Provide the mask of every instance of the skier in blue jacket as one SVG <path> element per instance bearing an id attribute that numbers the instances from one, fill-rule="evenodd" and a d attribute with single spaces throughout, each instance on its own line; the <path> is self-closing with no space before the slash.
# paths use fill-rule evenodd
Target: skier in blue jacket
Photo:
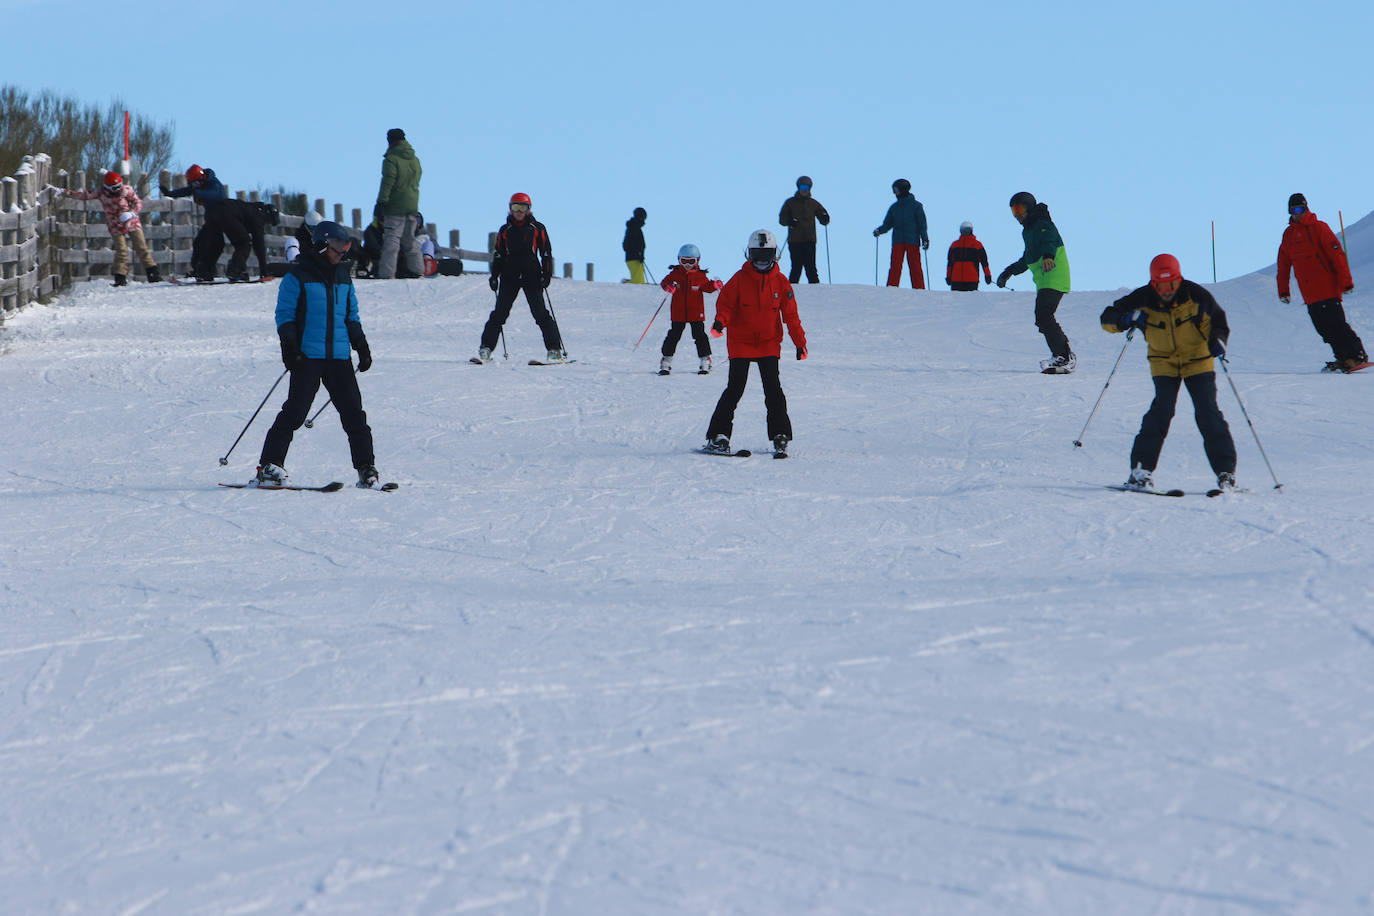
<path id="1" fill-rule="evenodd" d="M 360 487 L 373 487 L 378 480 L 372 439 L 351 359 L 351 349 L 358 352 L 357 372 L 367 372 L 373 361 L 359 319 L 357 295 L 347 266 L 340 264 L 352 243 L 347 231 L 335 221 L 320 221 L 312 234 L 313 251 L 301 253 L 281 282 L 275 311 L 283 363 L 291 375 L 287 399 L 265 437 L 255 483 L 262 486 L 281 485 L 286 479 L 284 463 L 295 431 L 304 423 L 321 383 L 330 395 L 348 439 L 353 466 L 358 473 Z"/>
<path id="2" fill-rule="evenodd" d="M 911 185 L 907 179 L 899 178 L 893 184 L 892 189 L 896 199 L 889 209 L 883 223 L 872 232 L 875 238 L 892 229 L 893 234 L 890 267 L 886 286 L 899 287 L 903 259 L 907 262 L 913 289 L 925 289 L 925 284 L 921 264 L 921 251 L 929 249 L 929 241 L 926 216 L 922 204 L 910 193 Z"/>

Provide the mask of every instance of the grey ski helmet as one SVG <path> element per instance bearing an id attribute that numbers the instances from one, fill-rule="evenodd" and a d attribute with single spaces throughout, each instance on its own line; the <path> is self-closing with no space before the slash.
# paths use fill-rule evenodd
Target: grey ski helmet
<path id="1" fill-rule="evenodd" d="M 959 225 L 960 235 L 969 235 L 973 234 L 973 227 L 972 223 L 968 221 L 965 221 Z"/>
<path id="2" fill-rule="evenodd" d="M 699 261 L 701 256 L 699 249 L 695 244 L 688 243 L 681 246 L 678 253 L 679 260 L 686 258 L 694 259 Z"/>

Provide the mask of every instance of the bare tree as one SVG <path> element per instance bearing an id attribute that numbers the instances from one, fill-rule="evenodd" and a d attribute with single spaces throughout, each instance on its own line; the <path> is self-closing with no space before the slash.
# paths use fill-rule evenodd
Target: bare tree
<path id="1" fill-rule="evenodd" d="M 12 174 L 19 166 L 24 155 L 45 152 L 51 156 L 56 167 L 93 174 L 112 168 L 123 156 L 124 102 L 117 98 L 102 108 L 46 90 L 33 95 L 18 86 L 0 85 L 0 174 Z M 174 122 L 157 122 L 139 113 L 130 112 L 130 155 L 137 159 L 143 174 L 155 174 L 170 162 L 174 143 Z"/>

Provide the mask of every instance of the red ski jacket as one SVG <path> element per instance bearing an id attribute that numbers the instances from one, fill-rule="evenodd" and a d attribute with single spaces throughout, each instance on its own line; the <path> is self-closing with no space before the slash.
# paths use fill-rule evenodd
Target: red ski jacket
<path id="1" fill-rule="evenodd" d="M 984 247 L 972 233 L 960 236 L 950 247 L 948 253 L 946 279 L 947 284 L 958 283 L 972 283 L 976 285 L 979 279 L 979 267 L 981 266 L 986 282 L 991 284 L 992 280 L 987 255 Z"/>
<path id="2" fill-rule="evenodd" d="M 693 322 L 705 320 L 704 293 L 716 291 L 715 284 L 703 269 L 697 268 L 689 270 L 679 265 L 673 267 L 660 284 L 666 293 L 671 291 L 670 320 L 674 322 Z"/>
<path id="3" fill-rule="evenodd" d="M 747 263 L 726 283 L 717 299 L 715 319 L 725 327 L 727 334 L 727 353 L 730 358 L 780 357 L 784 323 L 795 347 L 806 350 L 805 333 L 800 321 L 791 284 L 776 263 L 767 273 L 761 273 Z"/>
<path id="4" fill-rule="evenodd" d="M 1331 299 L 1341 299 L 1341 294 L 1353 290 L 1353 281 L 1346 255 L 1329 225 L 1319 219 L 1309 210 L 1296 219 L 1291 219 L 1283 235 L 1277 261 L 1277 279 L 1278 293 L 1282 298 L 1290 295 L 1290 270 L 1295 273 L 1304 303 L 1309 304 Z"/>

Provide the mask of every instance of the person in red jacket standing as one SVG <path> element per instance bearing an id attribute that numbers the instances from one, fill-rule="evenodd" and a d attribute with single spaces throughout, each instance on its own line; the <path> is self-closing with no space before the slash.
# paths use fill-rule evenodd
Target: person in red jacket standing
<path id="1" fill-rule="evenodd" d="M 977 291 L 979 283 L 979 268 L 981 267 L 985 283 L 992 284 L 988 257 L 983 245 L 974 235 L 972 223 L 965 221 L 960 226 L 960 236 L 949 248 L 947 261 L 946 282 L 953 291 Z"/>
<path id="2" fill-rule="evenodd" d="M 711 346 L 705 328 L 704 293 L 719 291 L 724 285 L 721 281 L 711 279 L 705 269 L 700 267 L 700 252 L 697 246 L 689 243 L 680 247 L 677 263 L 664 278 L 660 285 L 671 297 L 670 328 L 662 344 L 659 376 L 670 375 L 673 356 L 686 326 L 690 322 L 699 360 L 699 374 L 708 374 L 712 369 Z"/>
<path id="3" fill-rule="evenodd" d="M 706 450 L 728 455 L 735 410 L 746 386 L 750 363 L 757 363 L 765 395 L 767 433 L 774 446 L 774 457 L 785 458 L 792 433 L 786 399 L 780 383 L 779 366 L 784 324 L 796 349 L 796 358 L 803 361 L 808 356 L 805 334 L 799 318 L 792 286 L 777 264 L 777 241 L 767 228 L 751 232 L 747 245 L 748 262 L 725 284 L 718 297 L 711 333 L 717 337 L 727 332 L 728 382 L 708 425 Z"/>
<path id="4" fill-rule="evenodd" d="M 1368 365 L 1368 357 L 1361 341 L 1348 323 L 1342 304 L 1342 294 L 1351 292 L 1354 286 L 1346 254 L 1328 224 L 1318 219 L 1309 209 L 1304 195 L 1295 192 L 1288 200 L 1289 224 L 1283 235 L 1277 261 L 1277 285 L 1280 302 L 1290 302 L 1290 273 L 1296 273 L 1298 284 L 1314 328 L 1332 349 L 1335 358 L 1323 370 L 1350 372 Z"/>

